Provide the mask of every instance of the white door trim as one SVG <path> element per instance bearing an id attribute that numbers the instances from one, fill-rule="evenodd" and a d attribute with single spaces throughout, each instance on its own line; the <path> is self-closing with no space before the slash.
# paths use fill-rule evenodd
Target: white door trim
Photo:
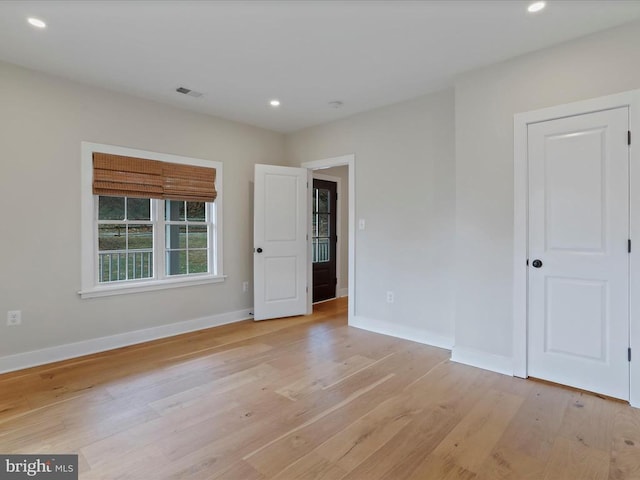
<path id="1" fill-rule="evenodd" d="M 514 220 L 513 307 L 513 371 L 515 376 L 527 378 L 527 295 L 528 289 L 526 264 L 528 252 L 528 197 L 527 130 L 529 124 L 621 107 L 629 107 L 629 128 L 636 136 L 630 151 L 630 238 L 636 242 L 630 258 L 630 343 L 635 358 L 630 365 L 630 405 L 640 407 L 640 340 L 640 238 L 640 208 L 635 206 L 640 206 L 640 150 L 638 140 L 640 133 L 640 90 L 632 91 L 518 114 L 514 115 Z"/>
<path id="2" fill-rule="evenodd" d="M 355 220 L 356 216 L 355 199 L 355 179 L 356 175 L 355 162 L 355 154 L 348 154 L 346 155 L 302 163 L 301 167 L 311 170 L 319 170 L 339 166 L 347 165 L 349 170 L 348 181 L 348 270 L 348 323 L 352 324 L 355 317 L 355 283 L 356 279 L 355 270 L 356 241 L 355 236 Z M 312 295 L 308 295 L 308 312 L 312 313 Z M 309 242 L 309 256 L 311 254 L 310 241 Z M 311 276 L 312 268 L 307 275 Z M 312 284 L 311 278 L 309 278 L 309 285 Z M 311 257 L 309 257 L 309 263 L 311 263 Z M 308 231 L 311 232 L 310 226 Z"/>
<path id="3" fill-rule="evenodd" d="M 341 213 L 342 203 L 341 187 L 342 179 L 338 177 L 311 172 L 313 179 L 324 180 L 336 183 L 337 194 L 336 211 L 336 235 L 337 239 L 336 248 L 336 298 L 339 298 L 339 286 L 341 283 L 341 241 L 342 237 L 341 226 L 342 217 Z M 313 287 L 313 283 L 311 283 L 311 288 Z"/>

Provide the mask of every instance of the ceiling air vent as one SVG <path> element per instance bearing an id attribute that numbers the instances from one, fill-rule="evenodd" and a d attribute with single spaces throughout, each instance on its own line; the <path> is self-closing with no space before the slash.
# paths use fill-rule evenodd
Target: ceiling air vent
<path id="1" fill-rule="evenodd" d="M 177 87 L 176 92 L 187 95 L 197 98 L 203 96 L 203 93 L 195 91 L 192 90 L 185 87 Z"/>

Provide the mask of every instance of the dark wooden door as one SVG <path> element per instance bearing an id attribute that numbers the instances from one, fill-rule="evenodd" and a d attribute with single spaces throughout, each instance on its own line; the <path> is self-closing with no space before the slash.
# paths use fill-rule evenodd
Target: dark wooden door
<path id="1" fill-rule="evenodd" d="M 329 181 L 314 179 L 313 184 L 313 208 L 312 217 L 313 233 L 312 244 L 313 256 L 313 302 L 336 298 L 336 259 L 337 237 L 336 229 L 337 203 L 337 183 Z"/>

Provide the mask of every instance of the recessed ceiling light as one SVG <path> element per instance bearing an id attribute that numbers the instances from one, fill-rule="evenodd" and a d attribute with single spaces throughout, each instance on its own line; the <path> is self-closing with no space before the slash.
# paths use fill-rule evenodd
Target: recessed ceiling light
<path id="1" fill-rule="evenodd" d="M 527 10 L 531 13 L 535 13 L 540 11 L 545 8 L 547 2 L 543 1 L 538 1 L 533 3 L 532 3 L 528 6 Z"/>
<path id="2" fill-rule="evenodd" d="M 46 27 L 46 23 L 43 21 L 37 18 L 33 17 L 29 17 L 27 20 L 29 24 L 30 24 L 35 27 L 40 28 L 44 28 Z"/>
<path id="3" fill-rule="evenodd" d="M 276 99 L 274 99 L 269 102 L 272 107 L 276 107 L 280 106 L 280 101 Z"/>

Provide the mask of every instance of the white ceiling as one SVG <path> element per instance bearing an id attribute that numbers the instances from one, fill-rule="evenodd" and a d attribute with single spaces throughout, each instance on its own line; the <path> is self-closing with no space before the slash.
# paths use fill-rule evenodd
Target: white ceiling
<path id="1" fill-rule="evenodd" d="M 453 78 L 461 72 L 640 18 L 640 1 L 549 0 L 547 8 L 534 16 L 526 11 L 527 2 L 517 0 L 469 1 L 330 1 L 265 1 L 152 1 L 64 1 L 48 0 L 44 1 L 0 1 L 0 59 L 94 85 L 278 131 L 289 132 L 428 93 L 451 84 Z M 28 15 L 46 20 L 48 28 L 40 31 L 25 23 Z M 202 98 L 187 97 L 174 92 L 179 85 L 203 92 Z M 279 98 L 283 103 L 277 110 L 267 105 L 271 98 Z M 341 109 L 330 108 L 328 102 L 338 100 L 345 102 Z"/>

